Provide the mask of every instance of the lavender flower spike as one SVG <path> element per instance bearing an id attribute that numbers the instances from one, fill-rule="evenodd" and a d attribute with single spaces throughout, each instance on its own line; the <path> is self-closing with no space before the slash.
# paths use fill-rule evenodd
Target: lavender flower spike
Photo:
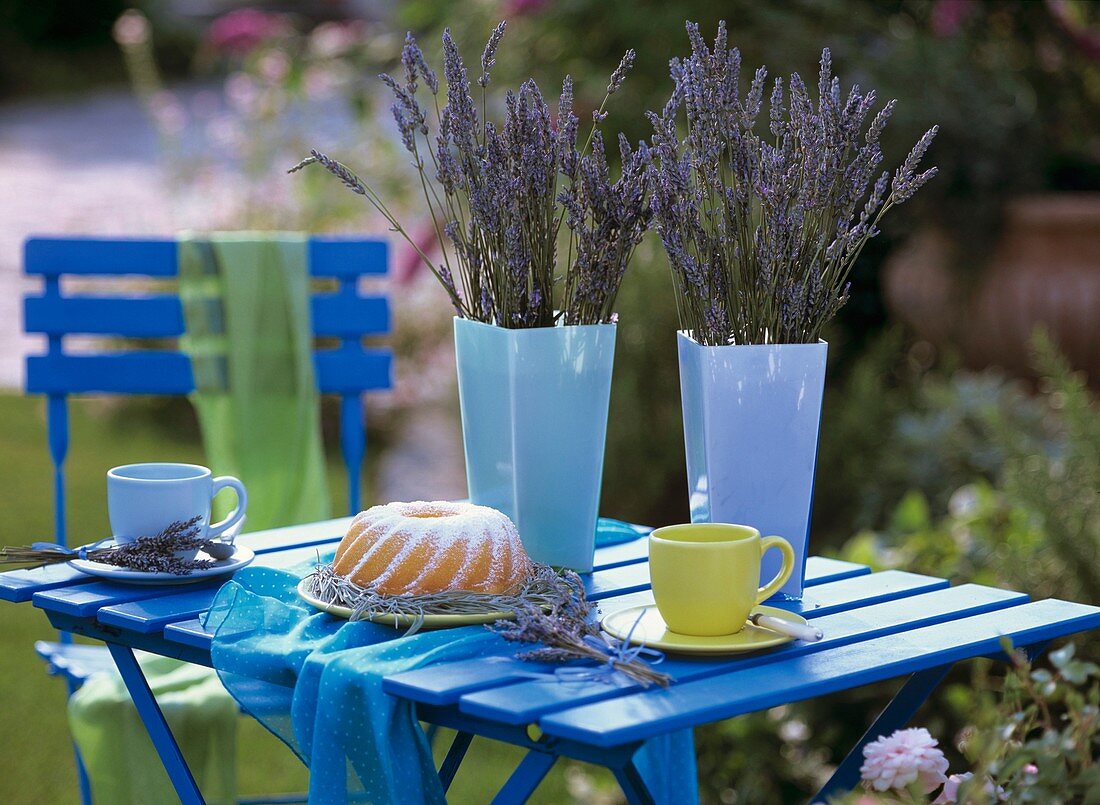
<path id="1" fill-rule="evenodd" d="M 360 195 L 367 195 L 368 191 L 360 179 L 341 163 L 316 150 L 312 150 L 310 156 L 286 171 L 292 173 L 296 172 L 311 164 L 319 164 L 339 179 L 347 188 Z"/>
<path id="2" fill-rule="evenodd" d="M 495 64 L 495 56 L 506 26 L 506 21 L 502 20 L 494 29 L 489 38 L 484 49 L 481 59 L 482 73 L 477 82 L 483 88 L 489 84 L 491 70 Z"/>
<path id="3" fill-rule="evenodd" d="M 914 174 L 918 165 L 938 132 L 938 126 L 932 126 L 914 146 L 907 158 L 895 173 L 891 189 L 894 199 L 894 203 L 902 203 L 910 198 L 923 184 L 936 175 L 937 170 L 933 168 L 919 174 Z"/>
<path id="4" fill-rule="evenodd" d="M 618 91 L 621 87 L 634 64 L 636 57 L 636 52 L 632 49 L 628 49 L 622 58 L 619 64 L 612 74 L 606 89 L 606 94 L 611 95 Z"/>
<path id="5" fill-rule="evenodd" d="M 756 72 L 746 94 L 739 86 L 740 55 L 728 45 L 725 26 L 721 23 L 713 47 L 708 46 L 695 23 L 686 24 L 691 54 L 670 63 L 673 91 L 661 115 L 649 115 L 654 130 L 647 158 L 652 191 L 652 216 L 673 270 L 681 327 L 705 345 L 769 343 L 812 343 L 848 298 L 848 274 L 866 242 L 878 234 L 881 218 L 893 207 L 906 201 L 935 174 L 935 167 L 917 174 L 918 165 L 936 133 L 934 126 L 918 143 L 892 177 L 878 170 L 884 158 L 879 139 L 895 107 L 892 100 L 867 124 L 876 93 L 852 87 L 844 97 L 828 49 L 822 50 L 816 97 L 796 73 L 772 85 L 767 132 L 758 132 L 756 123 L 765 101 L 763 67 Z"/>
<path id="6" fill-rule="evenodd" d="M 438 76 L 428 65 L 423 54 L 411 32 L 407 32 L 404 46 L 402 52 L 402 59 L 407 76 L 419 74 L 433 95 L 438 94 L 439 88 Z M 407 78 L 407 82 L 412 85 L 413 81 Z"/>
<path id="7" fill-rule="evenodd" d="M 413 157 L 437 238 L 441 241 L 442 257 L 438 262 L 406 231 L 378 193 L 339 162 L 315 151 L 292 171 L 314 163 L 322 166 L 370 203 L 411 246 L 444 287 L 458 316 L 502 327 L 519 328 L 598 324 L 614 321 L 614 303 L 631 255 L 650 223 L 648 150 L 621 145 L 621 169 L 616 179 L 609 169 L 602 136 L 594 135 L 578 149 L 578 120 L 573 107 L 573 81 L 565 79 L 555 115 L 533 79 L 505 95 L 503 121 L 479 120 L 494 105 L 473 100 L 470 76 L 449 28 L 442 35 L 446 104 L 421 107 L 415 95 L 420 79 L 435 92 L 439 84 L 411 34 L 402 49 L 403 83 L 387 75 L 381 78 L 394 95 L 392 110 L 403 144 Z M 493 31 L 481 57 L 479 86 L 487 86 L 506 24 L 502 21 Z M 611 78 L 608 95 L 618 91 L 636 56 L 630 49 Z"/>

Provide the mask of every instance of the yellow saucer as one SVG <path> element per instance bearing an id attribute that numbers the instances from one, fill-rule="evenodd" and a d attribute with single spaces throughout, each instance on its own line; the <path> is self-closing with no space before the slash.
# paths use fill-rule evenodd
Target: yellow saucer
<path id="1" fill-rule="evenodd" d="M 668 629 L 655 604 L 649 604 L 630 608 L 610 613 L 601 620 L 603 630 L 623 641 L 630 634 L 630 643 L 673 653 L 704 655 L 721 655 L 751 652 L 784 644 L 793 641 L 793 637 L 747 623 L 741 631 L 733 634 L 717 636 L 695 636 L 679 634 Z M 800 615 L 774 607 L 759 605 L 752 609 L 753 614 L 765 614 L 802 624 L 808 623 Z M 630 633 L 636 622 L 638 626 Z"/>

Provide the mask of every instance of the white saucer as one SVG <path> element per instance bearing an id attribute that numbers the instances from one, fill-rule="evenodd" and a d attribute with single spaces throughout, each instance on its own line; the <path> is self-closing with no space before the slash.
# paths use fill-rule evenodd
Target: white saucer
<path id="1" fill-rule="evenodd" d="M 68 564 L 80 572 L 114 582 L 143 585 L 181 585 L 194 583 L 229 574 L 251 563 L 255 558 L 254 552 L 247 547 L 236 545 L 234 553 L 227 559 L 217 561 L 208 568 L 192 570 L 187 576 L 161 572 L 143 572 L 92 561 L 79 559 L 70 560 Z M 210 558 L 200 551 L 196 558 Z"/>

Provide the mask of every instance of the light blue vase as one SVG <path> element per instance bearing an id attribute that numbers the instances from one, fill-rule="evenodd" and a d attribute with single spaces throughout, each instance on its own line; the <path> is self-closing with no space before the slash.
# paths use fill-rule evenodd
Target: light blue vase
<path id="1" fill-rule="evenodd" d="M 616 333 L 614 324 L 508 329 L 455 317 L 455 341 L 469 497 L 474 503 L 499 509 L 512 519 L 528 552 L 535 561 L 585 572 L 592 571 Z"/>
<path id="2" fill-rule="evenodd" d="M 802 597 L 828 345 L 823 341 L 813 344 L 703 346 L 683 332 L 678 333 L 678 345 L 691 518 L 693 522 L 720 522 L 749 525 L 766 535 L 780 535 L 790 542 L 796 553 L 795 571 L 777 596 L 798 601 Z M 774 551 L 764 554 L 761 572 L 762 582 L 774 577 L 781 561 Z"/>

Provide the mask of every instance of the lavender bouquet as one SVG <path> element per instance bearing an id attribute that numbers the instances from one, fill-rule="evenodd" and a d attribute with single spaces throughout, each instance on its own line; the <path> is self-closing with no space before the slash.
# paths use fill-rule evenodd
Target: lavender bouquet
<path id="1" fill-rule="evenodd" d="M 740 51 L 728 46 L 724 21 L 711 49 L 703 39 L 696 24 L 686 24 L 692 50 L 689 57 L 670 62 L 674 91 L 661 114 L 649 113 L 653 129 L 651 161 L 655 226 L 666 250 L 675 281 L 680 326 L 703 345 L 812 343 L 848 298 L 848 275 L 864 244 L 879 233 L 879 222 L 890 209 L 905 202 L 937 172 L 934 167 L 918 173 L 918 165 L 938 130 L 933 126 L 916 144 L 898 170 L 875 176 L 884 158 L 879 141 L 896 103 L 892 99 L 865 125 L 877 99 L 873 90 L 863 94 L 856 85 L 843 97 L 839 79 L 832 75 L 829 49 L 822 52 L 816 105 L 797 72 L 786 83 L 776 77 L 771 91 L 766 135 L 759 130 L 767 73 L 761 66 L 742 95 Z M 686 120 L 686 135 L 681 140 L 677 122 Z"/>
<path id="2" fill-rule="evenodd" d="M 579 120 L 573 109 L 573 82 L 566 76 L 554 115 L 533 79 L 505 95 L 503 123 L 489 121 L 487 87 L 505 25 L 502 21 L 493 31 L 481 56 L 478 99 L 474 98 L 467 70 L 448 28 L 443 35 L 445 94 L 440 108 L 441 83 L 410 33 L 402 51 L 403 81 L 388 75 L 380 76 L 394 94 L 393 116 L 420 182 L 443 252 L 439 261 L 433 260 L 407 233 L 379 195 L 344 165 L 317 151 L 293 169 L 317 163 L 338 177 L 353 191 L 365 197 L 412 246 L 443 285 L 458 316 L 506 328 L 524 328 L 605 323 L 612 320 L 612 307 L 631 254 L 649 225 L 647 153 L 643 146 L 634 151 L 620 134 L 621 176 L 612 180 L 600 129 L 608 99 L 620 88 L 633 63 L 634 51 L 628 51 L 614 72 L 585 142 L 578 147 Z M 427 89 L 434 114 L 426 112 L 417 96 L 422 84 Z M 559 237 L 563 223 L 568 231 L 564 260 L 560 254 Z"/>

